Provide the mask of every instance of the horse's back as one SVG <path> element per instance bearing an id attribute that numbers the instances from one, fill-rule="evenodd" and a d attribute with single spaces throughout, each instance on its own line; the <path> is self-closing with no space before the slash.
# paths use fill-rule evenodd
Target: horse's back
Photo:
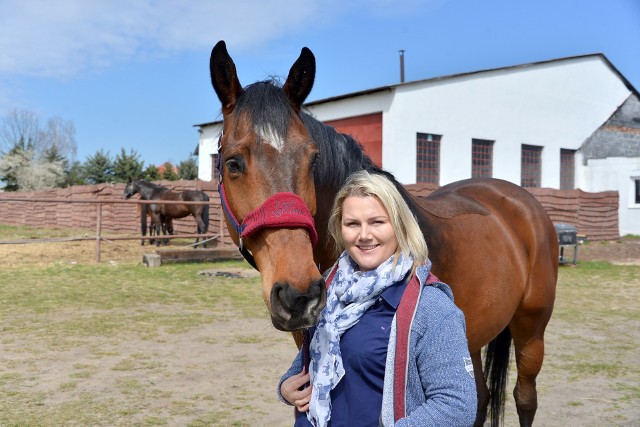
<path id="1" fill-rule="evenodd" d="M 181 192 L 181 199 L 184 201 L 208 201 L 209 199 L 208 195 L 204 192 L 200 190 L 185 190 Z"/>
<path id="2" fill-rule="evenodd" d="M 457 305 L 465 312 L 469 333 L 471 349 L 480 348 L 498 334 L 510 322 L 517 310 L 547 310 L 552 311 L 557 275 L 558 245 L 554 227 L 545 210 L 533 196 L 521 187 L 506 181 L 488 178 L 463 180 L 444 186 L 426 197 L 418 197 L 414 199 L 420 208 L 417 213 L 427 241 L 435 274 L 452 287 Z M 486 317 L 490 313 L 494 314 L 495 323 L 487 326 Z"/>

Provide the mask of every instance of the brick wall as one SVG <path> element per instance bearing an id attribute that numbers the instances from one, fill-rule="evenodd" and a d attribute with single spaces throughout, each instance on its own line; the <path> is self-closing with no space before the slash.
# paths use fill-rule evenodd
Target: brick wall
<path id="1" fill-rule="evenodd" d="M 579 235 L 584 235 L 591 240 L 611 240 L 619 238 L 618 214 L 619 196 L 617 191 L 607 191 L 595 193 L 590 193 L 579 190 L 561 190 L 546 188 L 528 188 L 527 190 L 541 203 L 554 223 L 563 223 L 572 225 L 576 227 Z M 439 187 L 432 184 L 414 184 L 406 186 L 410 193 L 417 196 L 426 196 Z"/>
<path id="2" fill-rule="evenodd" d="M 105 200 L 121 199 L 125 184 L 99 184 L 26 192 L 0 193 L 0 223 L 8 225 L 24 225 L 55 228 L 74 228 L 96 231 L 97 204 L 73 203 L 65 203 L 64 200 L 76 199 Z M 208 233 L 222 235 L 218 245 L 229 246 L 233 245 L 225 226 L 215 182 L 180 180 L 178 181 L 159 181 L 153 182 L 176 191 L 193 190 L 202 190 L 210 197 L 209 224 Z M 139 204 L 103 203 L 101 208 L 102 216 L 102 231 L 116 231 L 128 234 L 141 233 Z M 184 218 L 173 220 L 175 234 L 196 233 L 196 224 L 192 215 Z M 17 197 L 31 199 L 58 199 L 60 203 L 2 201 L 4 199 Z M 138 199 L 135 195 L 131 200 Z"/>

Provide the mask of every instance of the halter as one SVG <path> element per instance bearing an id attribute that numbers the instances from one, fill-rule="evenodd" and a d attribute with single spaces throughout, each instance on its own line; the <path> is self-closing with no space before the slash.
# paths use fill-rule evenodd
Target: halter
<path id="1" fill-rule="evenodd" d="M 311 213 L 303 200 L 295 194 L 290 192 L 280 192 L 271 196 L 258 208 L 248 213 L 242 221 L 238 220 L 230 209 L 223 183 L 221 143 L 222 132 L 218 140 L 218 156 L 217 167 L 219 174 L 219 181 L 218 190 L 223 210 L 227 218 L 239 236 L 239 250 L 243 257 L 254 269 L 258 270 L 254 257 L 243 245 L 243 238 L 252 236 L 264 228 L 305 228 L 309 233 L 312 245 L 315 246 L 318 240 L 318 236 Z"/>

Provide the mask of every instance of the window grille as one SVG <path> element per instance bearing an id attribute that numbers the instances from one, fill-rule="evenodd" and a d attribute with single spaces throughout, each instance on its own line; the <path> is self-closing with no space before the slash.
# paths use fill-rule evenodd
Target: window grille
<path id="1" fill-rule="evenodd" d="M 417 151 L 416 159 L 417 163 L 416 168 L 417 172 L 416 181 L 418 183 L 428 183 L 439 184 L 440 154 L 440 149 L 441 135 L 417 133 Z"/>
<path id="2" fill-rule="evenodd" d="M 472 139 L 472 177 L 492 177 L 492 165 L 493 147 L 494 141 L 488 140 Z"/>
<path id="3" fill-rule="evenodd" d="M 521 187 L 538 188 L 541 186 L 541 159 L 542 147 L 522 144 L 521 153 Z"/>
<path id="4" fill-rule="evenodd" d="M 560 189 L 568 190 L 575 188 L 575 156 L 576 150 L 564 149 L 560 149 Z"/>

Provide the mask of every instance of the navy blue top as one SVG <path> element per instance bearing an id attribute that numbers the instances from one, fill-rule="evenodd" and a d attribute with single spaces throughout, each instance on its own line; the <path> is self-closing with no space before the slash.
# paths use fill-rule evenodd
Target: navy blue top
<path id="1" fill-rule="evenodd" d="M 407 281 L 401 281 L 383 291 L 376 301 L 363 315 L 357 323 L 343 334 L 340 340 L 340 346 L 345 374 L 330 394 L 332 407 L 329 426 L 338 427 L 378 426 L 381 411 L 385 368 L 391 323 L 406 287 Z M 293 427 L 307 427 L 311 426 L 304 413 L 298 413 Z M 314 327 L 310 332 L 310 337 L 315 331 Z"/>

